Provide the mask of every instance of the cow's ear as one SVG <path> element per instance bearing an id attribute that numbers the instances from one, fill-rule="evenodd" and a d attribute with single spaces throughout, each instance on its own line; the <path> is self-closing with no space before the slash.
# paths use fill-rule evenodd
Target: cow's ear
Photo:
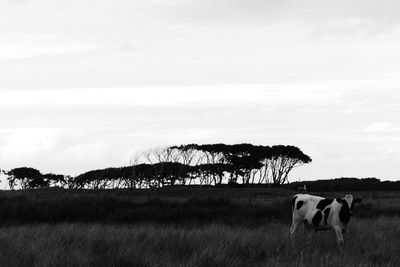
<path id="1" fill-rule="evenodd" d="M 340 198 L 336 198 L 336 200 L 338 203 L 342 203 L 343 201 L 344 200 Z"/>
<path id="2" fill-rule="evenodd" d="M 362 201 L 362 199 L 360 198 L 356 198 L 354 201 L 354 203 L 358 203 Z"/>

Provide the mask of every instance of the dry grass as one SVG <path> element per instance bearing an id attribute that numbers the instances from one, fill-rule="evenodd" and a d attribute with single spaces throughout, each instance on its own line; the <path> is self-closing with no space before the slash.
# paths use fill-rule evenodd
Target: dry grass
<path id="1" fill-rule="evenodd" d="M 345 237 L 347 242 L 344 251 L 338 251 L 333 232 L 327 232 L 312 236 L 308 243 L 305 236 L 299 231 L 296 247 L 292 247 L 288 234 L 289 223 L 271 223 L 261 227 L 253 228 L 242 226 L 230 226 L 214 224 L 199 226 L 160 225 L 150 224 L 146 225 L 64 224 L 51 225 L 47 224 L 16 226 L 0 228 L 0 266 L 231 266 L 393 266 L 400 266 L 400 256 L 397 251 L 400 247 L 400 223 L 397 217 L 383 217 L 374 219 L 353 219 Z"/>

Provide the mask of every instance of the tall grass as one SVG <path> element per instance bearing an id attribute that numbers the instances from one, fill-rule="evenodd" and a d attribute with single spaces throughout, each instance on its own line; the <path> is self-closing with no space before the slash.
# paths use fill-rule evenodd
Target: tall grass
<path id="1" fill-rule="evenodd" d="M 335 236 L 332 232 L 324 232 L 312 235 L 310 240 L 299 231 L 294 247 L 290 242 L 288 234 L 289 223 L 269 223 L 260 227 L 232 226 L 217 224 L 210 224 L 199 226 L 188 226 L 148 224 L 129 225 L 81 224 L 44 224 L 4 227 L 0 228 L 0 266 L 233 266 L 399 266 L 400 230 L 399 217 L 381 217 L 374 219 L 353 219 L 345 236 L 346 244 L 343 252 L 337 248 Z"/>
<path id="2" fill-rule="evenodd" d="M 256 222 L 260 220 L 286 220 L 291 217 L 290 198 L 277 200 L 266 205 L 247 205 L 235 204 L 229 199 L 222 198 L 218 199 L 209 197 L 201 198 L 192 198 L 181 201 L 172 201 L 155 198 L 148 201 L 139 202 L 122 199 L 113 196 L 101 195 L 73 197 L 73 195 L 60 197 L 53 196 L 46 199 L 33 198 L 26 194 L 12 196 L 0 197 L 0 224 L 7 225 L 34 223 L 86 222 L 128 223 L 137 222 L 150 222 L 172 224 L 190 222 L 208 223 L 213 222 L 221 222 L 231 224 Z"/>
<path id="3" fill-rule="evenodd" d="M 46 197 L 38 197 L 38 192 L 31 194 L 26 191 L 21 193 L 10 193 L 0 195 L 0 225 L 9 225 L 35 223 L 89 222 L 112 223 L 125 223 L 140 222 L 147 223 L 184 224 L 188 222 L 205 223 L 223 223 L 233 225 L 239 224 L 246 225 L 250 224 L 255 225 L 275 221 L 289 221 L 291 217 L 291 196 L 275 196 L 266 200 L 258 198 L 238 201 L 232 197 L 217 198 L 206 195 L 187 198 L 171 199 L 173 193 L 162 198 L 156 197 L 146 200 L 133 200 L 134 196 L 128 198 L 115 195 L 115 192 L 102 192 L 76 195 L 68 193 L 59 195 L 55 193 L 51 194 L 46 193 Z M 373 216 L 400 216 L 400 205 L 395 201 L 388 199 L 376 203 L 365 201 L 356 207 L 355 216 L 366 218 Z"/>

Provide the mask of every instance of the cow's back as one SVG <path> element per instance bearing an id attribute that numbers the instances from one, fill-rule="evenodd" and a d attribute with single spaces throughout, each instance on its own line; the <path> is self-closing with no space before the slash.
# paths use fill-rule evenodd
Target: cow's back
<path id="1" fill-rule="evenodd" d="M 323 197 L 315 196 L 307 194 L 296 194 L 293 198 L 293 211 L 306 210 L 304 209 L 310 210 L 314 210 L 320 201 L 324 199 Z"/>
<path id="2" fill-rule="evenodd" d="M 329 229 L 333 225 L 331 224 L 332 216 L 331 210 L 334 208 L 332 206 L 335 200 L 331 199 L 327 199 L 322 197 L 309 195 L 310 194 L 298 194 L 293 197 L 294 201 L 293 214 L 293 219 L 299 221 L 305 222 L 314 228 L 318 230 Z"/>

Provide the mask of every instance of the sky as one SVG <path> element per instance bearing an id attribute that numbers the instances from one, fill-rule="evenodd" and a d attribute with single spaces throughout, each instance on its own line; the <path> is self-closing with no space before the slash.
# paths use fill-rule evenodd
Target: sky
<path id="1" fill-rule="evenodd" d="M 262 145 L 296 145 L 313 159 L 312 163 L 296 168 L 290 175 L 290 181 L 323 179 L 339 177 L 375 177 L 385 180 L 396 180 L 400 178 L 397 166 L 400 161 L 400 19 L 400 2 L 379 0 L 332 1 L 256 0 L 164 0 L 131 1 L 125 0 L 0 0 L 0 168 L 6 170 L 23 166 L 34 167 L 45 173 L 49 172 L 76 175 L 90 170 L 128 165 L 136 152 L 150 148 L 191 143 L 250 143 Z"/>

